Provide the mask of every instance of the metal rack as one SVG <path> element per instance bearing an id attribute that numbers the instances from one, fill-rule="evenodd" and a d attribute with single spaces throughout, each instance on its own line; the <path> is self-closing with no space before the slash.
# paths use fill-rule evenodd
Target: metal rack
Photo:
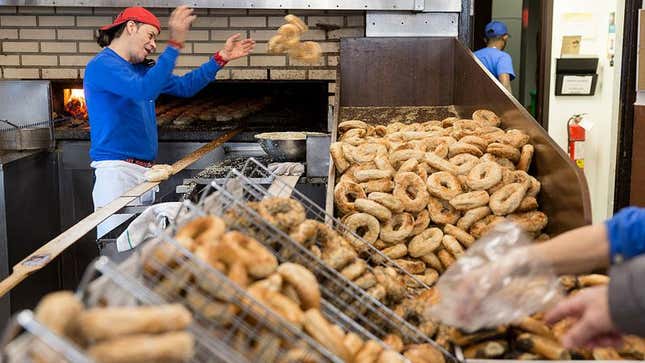
<path id="1" fill-rule="evenodd" d="M 166 304 L 168 301 L 136 280 L 130 272 L 136 271 L 138 267 L 133 259 L 129 260 L 118 266 L 105 257 L 99 257 L 86 271 L 80 284 L 78 294 L 83 300 L 87 307 L 102 306 L 129 306 Z M 248 362 L 242 356 L 230 348 L 201 325 L 193 323 L 188 329 L 195 338 L 195 354 L 191 362 Z M 198 316 L 194 315 L 194 320 L 198 321 Z"/>
<path id="2" fill-rule="evenodd" d="M 38 321 L 31 310 L 23 310 L 14 316 L 8 324 L 0 344 L 2 348 L 2 354 L 0 361 L 9 363 L 18 362 L 32 362 L 35 358 L 45 356 L 52 361 L 70 363 L 90 363 L 94 362 L 75 346 L 54 333 Z"/>
<path id="3" fill-rule="evenodd" d="M 340 291 L 330 291 L 320 280 L 320 276 L 315 276 L 319 279 L 322 298 L 321 303 L 321 311 L 330 323 L 336 324 L 346 332 L 351 332 L 356 334 L 364 340 L 373 340 L 384 348 L 388 347 L 379 339 L 386 334 L 376 333 L 358 323 L 371 322 L 365 318 L 362 320 L 351 318 L 346 314 L 359 313 L 360 306 L 360 300 L 353 306 L 342 304 L 339 306 L 335 300 L 329 302 L 328 298 L 336 296 Z M 178 213 L 174 227 L 180 225 L 189 221 L 196 216 L 203 216 L 208 214 L 198 206 L 188 201 L 184 201 L 183 206 Z M 273 233 L 262 220 L 252 219 L 247 219 L 246 228 L 233 228 L 247 235 L 257 235 L 258 230 L 261 235 L 270 235 Z M 265 238 L 260 242 L 277 257 L 280 262 L 286 262 L 279 253 L 272 247 L 273 243 L 280 243 L 284 240 L 279 239 L 274 241 Z M 306 259 L 290 259 L 290 262 L 296 262 L 308 267 Z M 281 251 L 285 251 L 293 246 L 299 246 L 295 244 L 286 243 Z M 209 266 L 209 268 L 215 271 L 219 274 L 219 271 Z M 406 359 L 401 356 L 403 362 Z M 248 215 L 245 217 L 254 218 Z M 160 234 L 165 232 L 158 231 Z"/>
<path id="4" fill-rule="evenodd" d="M 180 303 L 192 311 L 195 322 L 208 338 L 215 340 L 243 358 L 224 360 L 239 362 L 288 361 L 295 355 L 305 359 L 323 362 L 343 362 L 338 357 L 251 296 L 243 289 L 219 271 L 181 246 L 168 232 L 177 226 L 173 225 L 168 231 L 155 230 L 159 238 L 146 243 L 138 250 L 141 252 L 132 256 L 118 268 L 127 275 L 136 278 L 168 302 Z M 185 213 L 179 212 L 183 214 L 176 221 L 186 221 L 195 217 L 196 213 Z"/>
<path id="5" fill-rule="evenodd" d="M 299 263 L 307 267 L 318 279 L 323 297 L 336 308 L 341 310 L 371 333 L 381 338 L 391 333 L 399 335 L 406 344 L 417 344 L 428 343 L 441 350 L 450 361 L 458 361 L 453 355 L 446 351 L 411 324 L 385 306 L 379 301 L 329 266 L 303 246 L 292 240 L 289 236 L 266 221 L 251 208 L 247 206 L 247 202 L 258 201 L 275 193 L 281 195 L 288 195 L 301 202 L 307 211 L 307 216 L 318 221 L 332 223 L 335 230 L 348 232 L 342 224 L 328 215 L 313 202 L 287 184 L 282 181 L 253 159 L 249 159 L 242 172 L 232 171 L 227 179 L 220 185 L 214 181 L 203 191 L 199 204 L 201 208 L 209 213 L 221 216 L 233 211 L 241 222 L 228 226 L 254 236 L 280 259 Z M 378 256 L 383 259 L 385 265 L 390 260 L 375 249 L 372 256 Z M 271 185 L 270 192 L 260 185 Z"/>

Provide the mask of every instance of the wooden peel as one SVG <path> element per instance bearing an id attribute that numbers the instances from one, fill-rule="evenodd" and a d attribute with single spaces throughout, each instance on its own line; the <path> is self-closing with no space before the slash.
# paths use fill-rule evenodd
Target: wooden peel
<path id="1" fill-rule="evenodd" d="M 35 251 L 13 267 L 12 272 L 7 278 L 0 282 L 0 297 L 4 296 L 9 291 L 28 276 L 42 268 L 69 247 L 103 221 L 116 212 L 161 183 L 159 182 L 143 182 L 85 218 Z M 176 174 L 239 133 L 241 129 L 237 128 L 222 135 L 186 156 L 172 165 L 172 175 Z"/>

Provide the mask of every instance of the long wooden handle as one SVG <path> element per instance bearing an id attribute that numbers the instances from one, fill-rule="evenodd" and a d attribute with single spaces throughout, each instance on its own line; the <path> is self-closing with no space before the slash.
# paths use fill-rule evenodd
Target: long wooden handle
<path id="1" fill-rule="evenodd" d="M 110 216 L 159 184 L 161 182 L 144 182 L 126 192 L 120 197 L 94 212 L 35 251 L 13 267 L 12 273 L 0 283 L 0 298 L 31 274 L 42 268 L 99 224 Z M 176 174 L 236 135 L 241 129 L 237 128 L 222 135 L 173 164 L 172 174 Z"/>

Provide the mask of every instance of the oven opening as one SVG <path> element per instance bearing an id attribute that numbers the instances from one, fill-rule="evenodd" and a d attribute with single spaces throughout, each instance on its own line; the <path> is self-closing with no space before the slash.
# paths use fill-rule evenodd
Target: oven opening
<path id="1" fill-rule="evenodd" d="M 328 81 L 218 81 L 212 83 L 191 98 L 185 98 L 162 94 L 155 102 L 155 109 L 160 138 L 171 138 L 177 134 L 183 140 L 202 140 L 210 138 L 213 132 L 225 131 L 242 125 L 248 134 L 273 131 L 327 131 L 328 95 Z M 52 81 L 52 96 L 54 117 L 68 117 L 72 119 L 58 126 L 59 131 L 69 129 L 89 131 L 89 122 L 81 81 Z"/>

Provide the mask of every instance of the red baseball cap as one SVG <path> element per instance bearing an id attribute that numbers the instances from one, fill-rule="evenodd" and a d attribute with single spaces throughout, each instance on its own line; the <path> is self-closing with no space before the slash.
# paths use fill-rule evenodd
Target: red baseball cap
<path id="1" fill-rule="evenodd" d="M 160 22 L 156 16 L 149 11 L 142 7 L 130 7 L 123 10 L 116 18 L 113 23 L 104 26 L 99 29 L 102 30 L 107 30 L 131 20 L 151 25 L 157 28 L 160 33 L 161 27 Z"/>

